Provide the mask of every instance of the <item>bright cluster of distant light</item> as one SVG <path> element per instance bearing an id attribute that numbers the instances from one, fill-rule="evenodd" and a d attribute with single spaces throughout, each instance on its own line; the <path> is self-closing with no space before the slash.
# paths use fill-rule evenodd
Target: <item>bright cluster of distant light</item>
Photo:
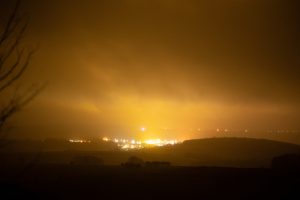
<path id="1" fill-rule="evenodd" d="M 146 139 L 145 144 L 158 146 L 171 145 L 177 144 L 179 142 L 176 140 L 166 140 L 157 139 L 153 140 L 147 140 Z"/>
<path id="2" fill-rule="evenodd" d="M 121 139 L 113 138 L 115 139 L 110 139 L 106 137 L 103 137 L 102 140 L 106 142 L 110 142 L 109 141 L 116 143 L 118 146 L 120 148 L 124 150 L 135 149 L 141 149 L 146 147 L 157 146 L 173 145 L 179 143 L 177 140 L 167 140 L 155 139 L 151 139 L 143 141 L 136 140 L 132 139 L 131 140 L 127 139 Z"/>
<path id="3" fill-rule="evenodd" d="M 88 140 L 74 139 L 69 139 L 69 142 L 74 143 L 89 143 L 92 141 Z"/>
<path id="4" fill-rule="evenodd" d="M 281 129 L 277 129 L 279 130 L 269 130 L 266 132 L 271 133 L 299 133 L 300 131 L 298 130 L 291 130 L 285 129 L 287 130 Z"/>

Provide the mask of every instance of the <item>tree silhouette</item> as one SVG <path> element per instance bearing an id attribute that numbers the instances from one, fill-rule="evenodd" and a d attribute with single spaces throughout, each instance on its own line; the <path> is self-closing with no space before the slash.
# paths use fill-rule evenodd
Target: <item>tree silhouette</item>
<path id="1" fill-rule="evenodd" d="M 127 162 L 123 163 L 122 162 L 122 166 L 132 168 L 136 168 L 144 166 L 144 161 L 142 159 L 135 156 L 132 156 L 128 158 Z"/>
<path id="2" fill-rule="evenodd" d="M 32 84 L 27 90 L 21 92 L 15 84 L 25 72 L 29 65 L 35 52 L 35 48 L 29 48 L 22 45 L 28 26 L 28 16 L 20 14 L 20 6 L 21 0 L 17 0 L 11 13 L 6 22 L 0 30 L 0 96 L 3 102 L 0 108 L 0 132 L 2 137 L 4 137 L 4 134 L 2 130 L 4 125 L 11 116 L 12 116 L 37 96 L 44 86 L 40 86 Z"/>

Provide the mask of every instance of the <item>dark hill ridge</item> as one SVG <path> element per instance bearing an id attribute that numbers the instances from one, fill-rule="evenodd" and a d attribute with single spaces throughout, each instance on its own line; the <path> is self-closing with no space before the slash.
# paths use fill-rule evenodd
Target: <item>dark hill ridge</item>
<path id="1" fill-rule="evenodd" d="M 300 154 L 300 145 L 262 139 L 240 138 L 211 138 L 207 139 L 200 139 L 184 141 L 183 143 L 172 146 L 157 147 L 131 151 L 123 151 L 119 150 L 112 144 L 97 143 L 79 144 L 71 144 L 67 142 L 59 142 L 55 141 L 49 142 L 36 142 L 36 144 L 30 141 L 19 141 L 0 149 L 0 163 L 18 163 L 18 165 L 31 161 L 33 158 L 37 159 L 38 163 L 67 164 L 71 162 L 77 157 L 86 156 L 93 156 L 102 160 L 105 165 L 120 165 L 128 160 L 129 157 L 136 156 L 146 161 L 165 161 L 169 162 L 174 166 L 206 166 L 229 167 L 243 167 L 247 168 L 258 167 L 270 167 L 273 158 L 286 154 Z M 40 148 L 26 148 L 36 146 Z"/>
<path id="2" fill-rule="evenodd" d="M 159 148 L 154 148 L 150 150 L 144 150 L 145 154 L 147 151 L 152 156 L 169 161 L 176 165 L 209 166 L 219 166 L 242 167 L 270 167 L 273 158 L 280 155 L 293 153 L 296 154 L 300 154 L 300 145 L 293 144 L 263 139 L 241 138 L 211 138 L 207 139 L 203 139 L 189 140 L 177 145 Z"/>

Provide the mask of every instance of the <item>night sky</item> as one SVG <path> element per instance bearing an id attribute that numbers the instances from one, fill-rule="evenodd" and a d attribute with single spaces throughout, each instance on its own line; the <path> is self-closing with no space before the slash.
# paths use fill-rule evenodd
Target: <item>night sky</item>
<path id="1" fill-rule="evenodd" d="M 213 136 L 206 130 L 226 129 L 233 130 L 255 130 L 300 129 L 300 22 L 299 1 L 285 0 L 108 0 L 64 0 L 44 1 L 24 0 L 21 11 L 31 16 L 26 41 L 29 45 L 38 44 L 39 47 L 29 67 L 19 84 L 26 88 L 26 84 L 47 82 L 47 87 L 39 96 L 9 121 L 10 131 L 16 135 L 28 137 L 100 137 L 104 136 L 117 137 L 149 137 L 189 138 Z M 13 6 L 13 1 L 0 0 L 1 25 L 4 22 Z M 140 132 L 140 127 L 146 127 L 146 131 Z"/>

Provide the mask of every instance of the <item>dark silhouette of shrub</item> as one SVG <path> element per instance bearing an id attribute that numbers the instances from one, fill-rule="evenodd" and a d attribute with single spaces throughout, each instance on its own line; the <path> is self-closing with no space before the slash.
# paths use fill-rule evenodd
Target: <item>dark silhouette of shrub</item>
<path id="1" fill-rule="evenodd" d="M 279 157 L 274 157 L 272 160 L 272 167 L 273 169 L 286 170 L 299 170 L 300 172 L 300 154 L 284 154 L 286 155 L 277 156 Z"/>
<path id="2" fill-rule="evenodd" d="M 144 161 L 142 159 L 135 156 L 131 156 L 127 161 L 128 162 L 122 163 L 122 166 L 132 168 L 138 168 L 144 166 Z"/>
<path id="3" fill-rule="evenodd" d="M 171 163 L 166 161 L 147 161 L 145 165 L 147 167 L 154 167 L 158 168 L 165 167 L 170 167 L 171 165 Z"/>

